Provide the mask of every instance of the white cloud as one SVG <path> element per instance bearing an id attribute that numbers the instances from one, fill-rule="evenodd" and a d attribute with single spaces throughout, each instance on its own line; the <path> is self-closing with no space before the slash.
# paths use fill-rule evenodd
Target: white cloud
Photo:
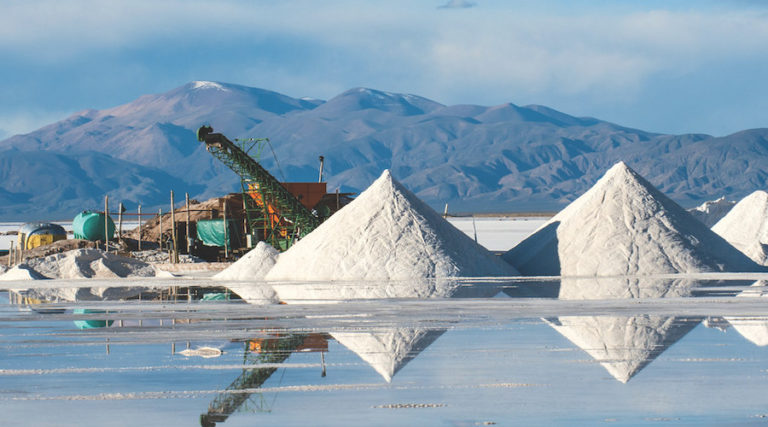
<path id="1" fill-rule="evenodd" d="M 476 2 L 465 0 L 450 0 L 443 5 L 438 7 L 440 9 L 452 9 L 471 8 L 477 6 Z"/>

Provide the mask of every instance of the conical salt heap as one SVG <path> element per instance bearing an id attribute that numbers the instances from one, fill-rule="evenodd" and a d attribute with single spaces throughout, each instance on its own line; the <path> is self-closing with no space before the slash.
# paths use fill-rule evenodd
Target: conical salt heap
<path id="1" fill-rule="evenodd" d="M 254 248 L 226 269 L 213 276 L 214 280 L 223 282 L 226 287 L 234 292 L 244 300 L 253 304 L 266 304 L 278 302 L 274 289 L 268 284 L 263 282 L 264 276 L 274 265 L 280 253 L 270 245 L 264 242 L 259 242 Z"/>
<path id="2" fill-rule="evenodd" d="M 761 268 L 713 232 L 623 163 L 619 161 L 588 191 L 569 205 L 534 233 L 502 257 L 527 275 L 598 276 L 733 271 L 759 271 Z"/>
<path id="3" fill-rule="evenodd" d="M 518 275 L 517 271 L 468 237 L 391 177 L 389 170 L 385 172 L 357 198 L 280 256 L 276 264 L 265 278 L 270 281 L 288 280 L 293 281 L 354 280 L 365 281 L 402 280 L 425 278 L 504 276 Z"/>
<path id="4" fill-rule="evenodd" d="M 614 378 L 623 383 L 627 382 L 669 347 L 680 339 L 700 323 L 700 319 L 687 317 L 674 317 L 653 315 L 609 316 L 563 316 L 556 319 L 546 319 L 548 324 L 574 344 L 586 352 L 604 367 Z M 564 278 L 561 282 L 559 299 L 568 300 L 658 298 L 690 296 L 695 283 L 684 279 L 668 280 L 635 277 L 631 278 Z"/>
<path id="5" fill-rule="evenodd" d="M 400 328 L 381 332 L 337 332 L 331 334 L 337 341 L 359 356 L 379 373 L 389 383 L 393 376 L 446 331 L 442 329 Z"/>
<path id="6" fill-rule="evenodd" d="M 757 263 L 763 265 L 768 265 L 768 194 L 764 191 L 756 191 L 736 204 L 729 213 L 713 226 L 712 230 Z"/>

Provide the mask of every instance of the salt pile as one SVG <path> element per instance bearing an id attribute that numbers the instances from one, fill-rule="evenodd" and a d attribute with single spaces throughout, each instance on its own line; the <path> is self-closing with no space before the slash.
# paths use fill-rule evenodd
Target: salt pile
<path id="1" fill-rule="evenodd" d="M 628 381 L 670 346 L 679 340 L 697 325 L 700 321 L 694 318 L 682 318 L 648 315 L 636 315 L 634 316 L 570 316 L 547 320 L 548 324 L 574 344 L 582 349 L 602 365 L 614 378 L 623 383 Z M 656 298 L 690 296 L 693 282 L 684 280 L 651 280 L 639 278 L 606 278 L 574 279 L 562 279 L 559 298 L 566 300 Z"/>
<path id="2" fill-rule="evenodd" d="M 64 252 L 41 258 L 28 259 L 23 264 L 43 277 L 49 279 L 109 278 L 130 277 L 154 277 L 157 273 L 151 265 L 141 261 L 128 258 L 105 252 L 99 249 L 77 249 L 70 251 Z"/>
<path id="3" fill-rule="evenodd" d="M 737 202 L 728 200 L 724 197 L 719 198 L 719 199 L 711 201 L 707 201 L 696 207 L 688 210 L 692 215 L 693 217 L 697 219 L 708 227 L 711 227 L 728 214 Z"/>
<path id="4" fill-rule="evenodd" d="M 333 280 L 368 281 L 410 280 L 428 278 L 499 276 L 510 276 L 518 274 L 515 269 L 490 253 L 444 219 L 436 212 L 391 177 L 389 170 L 385 172 L 356 199 L 337 213 L 279 257 L 276 264 L 265 278 L 270 281 L 329 281 Z M 282 299 L 284 294 L 276 287 Z"/>
<path id="5" fill-rule="evenodd" d="M 722 237 L 757 263 L 763 265 L 768 265 L 768 194 L 764 191 L 756 191 L 737 203 L 729 213 L 712 227 L 713 231 Z"/>
<path id="6" fill-rule="evenodd" d="M 215 275 L 213 279 L 219 281 L 226 281 L 225 285 L 243 299 L 252 304 L 278 303 L 276 294 L 271 286 L 261 281 L 269 270 L 274 266 L 279 254 L 277 250 L 264 242 L 259 242 L 254 248 L 226 269 Z"/>
<path id="7" fill-rule="evenodd" d="M 382 332 L 339 332 L 331 334 L 338 342 L 357 354 L 374 369 L 389 383 L 394 375 L 445 332 L 442 328 L 437 330 L 402 328 Z"/>
<path id="8" fill-rule="evenodd" d="M 760 271 L 760 267 L 713 232 L 623 163 L 619 161 L 588 191 L 569 205 L 534 233 L 502 257 L 527 275 L 599 276 L 730 271 Z"/>
<path id="9" fill-rule="evenodd" d="M 254 248 L 226 269 L 212 277 L 216 280 L 258 280 L 263 279 L 267 272 L 275 265 L 279 252 L 270 245 L 264 242 L 259 242 Z"/>
<path id="10" fill-rule="evenodd" d="M 28 259 L 23 263 L 16 266 L 0 276 L 0 280 L 7 281 L 57 279 L 116 278 L 135 277 L 154 277 L 156 273 L 152 266 L 144 262 L 104 252 L 98 249 L 78 249 L 70 251 L 63 252 L 41 258 Z M 150 289 L 145 287 L 73 287 L 35 288 L 24 291 L 25 295 L 31 298 L 50 302 L 65 301 L 98 300 L 113 300 L 130 298 Z"/>

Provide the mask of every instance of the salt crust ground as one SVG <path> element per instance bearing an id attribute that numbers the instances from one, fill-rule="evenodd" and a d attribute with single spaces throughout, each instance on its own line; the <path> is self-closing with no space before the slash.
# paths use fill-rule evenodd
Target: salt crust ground
<path id="1" fill-rule="evenodd" d="M 716 272 L 721 271 L 746 272 L 761 271 L 761 267 L 730 245 L 623 163 L 619 161 L 588 191 L 569 205 L 529 237 L 505 254 L 503 258 L 517 267 L 525 275 L 598 276 L 645 275 L 672 273 Z"/>
<path id="2" fill-rule="evenodd" d="M 424 285 L 420 278 L 439 278 L 493 276 L 511 276 L 519 274 L 513 267 L 503 262 L 449 223 L 384 171 L 382 175 L 356 199 L 279 257 L 274 267 L 264 278 L 269 281 L 342 281 L 366 283 L 390 281 L 413 281 L 413 286 L 406 285 L 391 291 L 404 292 L 403 296 L 423 295 L 430 291 L 421 289 Z M 314 289 L 292 285 L 274 285 L 282 300 L 314 298 L 320 299 L 355 298 L 377 298 L 381 293 L 370 294 L 366 292 L 376 287 L 361 287 L 356 295 L 354 287 L 345 287 L 349 294 L 341 295 L 331 289 Z M 456 288 L 438 286 L 438 292 L 449 292 L 441 296 L 449 296 Z"/>
<path id="3" fill-rule="evenodd" d="M 729 213 L 712 227 L 713 231 L 722 237 L 757 263 L 768 267 L 768 194 L 764 191 L 756 191 L 737 203 Z"/>

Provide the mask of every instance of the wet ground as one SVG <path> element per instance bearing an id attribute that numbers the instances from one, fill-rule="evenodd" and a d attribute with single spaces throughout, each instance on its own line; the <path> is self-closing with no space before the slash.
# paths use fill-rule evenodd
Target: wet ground
<path id="1" fill-rule="evenodd" d="M 722 276 L 717 277 L 631 278 L 568 280 L 546 279 L 475 280 L 456 284 L 462 295 L 496 295 L 487 298 L 372 299 L 333 304 L 250 305 L 237 300 L 204 301 L 198 300 L 64 303 L 41 306 L 10 303 L 8 292 L 0 293 L 0 415 L 4 426 L 241 425 L 596 425 L 679 424 L 690 425 L 747 425 L 768 422 L 768 308 L 764 298 L 746 298 L 765 289 L 751 284 L 762 275 Z"/>

